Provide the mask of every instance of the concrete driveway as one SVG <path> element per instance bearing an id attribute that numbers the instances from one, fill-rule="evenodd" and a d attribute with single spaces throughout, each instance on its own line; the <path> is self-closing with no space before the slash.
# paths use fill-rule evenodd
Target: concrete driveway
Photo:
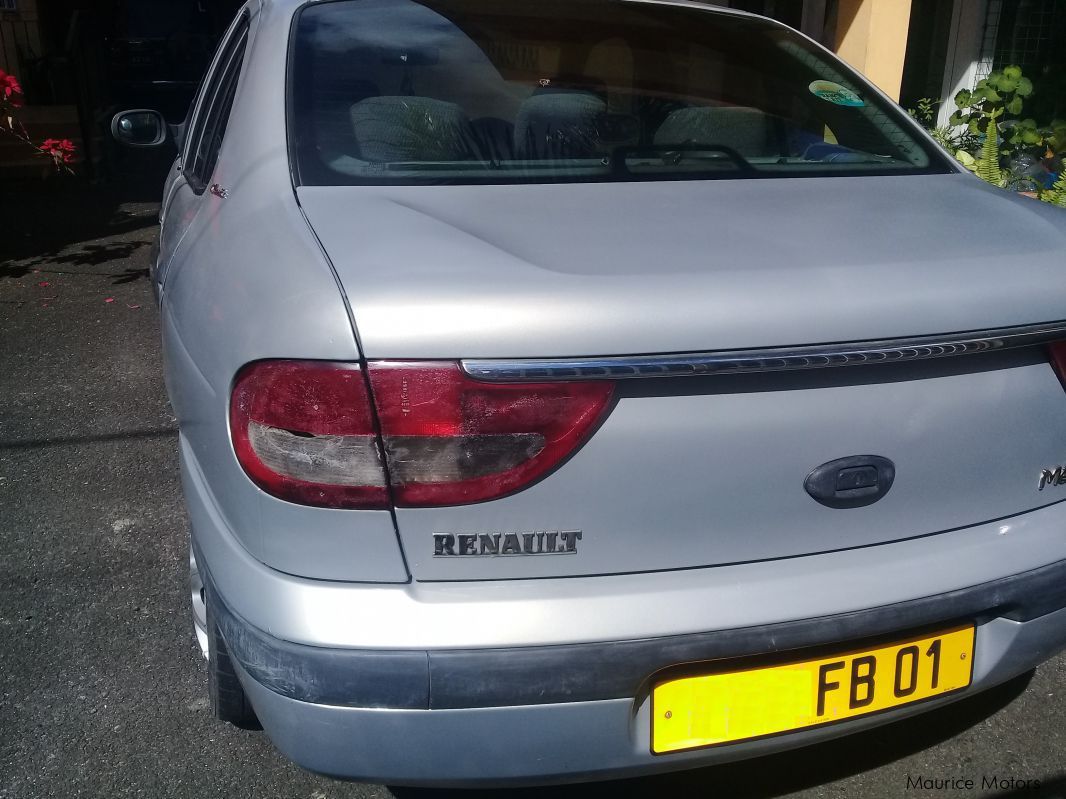
<path id="1" fill-rule="evenodd" d="M 338 783 L 302 771 L 277 754 L 264 735 L 219 725 L 209 717 L 205 669 L 194 645 L 185 592 L 186 524 L 177 477 L 176 426 L 165 396 L 159 362 L 158 321 L 146 277 L 158 181 L 95 191 L 79 185 L 0 187 L 0 797 L 361 797 L 452 797 L 460 794 Z M 575 797 L 953 796 L 1066 797 L 1066 660 L 1060 656 L 1026 679 L 939 712 L 830 744 L 758 761 L 656 778 L 537 791 L 501 791 L 508 799 Z M 957 780 L 952 789 L 925 789 L 923 780 Z"/>

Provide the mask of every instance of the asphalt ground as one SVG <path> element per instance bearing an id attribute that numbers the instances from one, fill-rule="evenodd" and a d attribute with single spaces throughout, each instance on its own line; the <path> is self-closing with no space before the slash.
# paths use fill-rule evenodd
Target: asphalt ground
<path id="1" fill-rule="evenodd" d="M 655 778 L 537 790 L 491 792 L 425 791 L 341 783 L 307 773 L 284 759 L 261 732 L 240 731 L 212 721 L 206 694 L 207 675 L 193 640 L 186 591 L 186 522 L 177 474 L 176 424 L 167 402 L 160 368 L 158 325 L 146 273 L 159 182 L 93 188 L 76 182 L 0 187 L 0 797 L 307 797 L 388 797 L 432 799 L 472 796 L 544 799 L 548 797 L 966 797 L 1066 797 L 1066 658 L 1056 657 L 1029 677 L 929 714 L 846 739 L 769 758 Z M 925 790 L 915 780 L 973 780 L 976 787 Z"/>

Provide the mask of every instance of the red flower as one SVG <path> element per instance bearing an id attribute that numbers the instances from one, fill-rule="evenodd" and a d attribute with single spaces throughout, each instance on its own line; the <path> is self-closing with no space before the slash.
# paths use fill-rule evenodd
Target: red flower
<path id="1" fill-rule="evenodd" d="M 50 138 L 45 140 L 40 146 L 40 150 L 54 159 L 57 164 L 68 164 L 73 162 L 75 153 L 77 148 L 70 139 L 65 139 L 59 140 Z"/>
<path id="2" fill-rule="evenodd" d="M 20 107 L 22 104 L 22 89 L 17 78 L 13 75 L 7 73 L 0 68 L 0 103 L 7 103 L 14 107 Z"/>

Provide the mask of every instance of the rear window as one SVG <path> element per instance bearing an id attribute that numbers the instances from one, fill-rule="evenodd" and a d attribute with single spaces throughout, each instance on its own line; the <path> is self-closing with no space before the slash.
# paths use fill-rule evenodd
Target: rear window
<path id="1" fill-rule="evenodd" d="M 942 157 L 917 136 L 898 108 L 879 99 L 856 74 L 797 34 L 767 20 L 677 6 L 601 0 L 338 0 L 303 7 L 296 20 L 290 89 L 290 136 L 300 183 L 313 185 L 352 184 L 582 182 L 920 173 L 948 171 Z"/>

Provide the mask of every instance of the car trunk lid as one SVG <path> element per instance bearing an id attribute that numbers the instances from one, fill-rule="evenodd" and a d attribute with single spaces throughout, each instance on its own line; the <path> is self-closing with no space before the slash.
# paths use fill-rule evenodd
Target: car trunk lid
<path id="1" fill-rule="evenodd" d="M 1063 231 L 1034 212 L 1028 199 L 1016 199 L 962 174 L 951 175 L 506 186 L 300 187 L 299 199 L 345 286 L 367 358 L 545 357 L 706 351 L 917 336 L 1049 321 L 1066 317 L 1066 272 L 1061 267 Z"/>
<path id="2" fill-rule="evenodd" d="M 1066 318 L 1066 275 L 1060 268 L 1062 235 L 1040 208 L 996 194 L 962 175 L 613 185 L 300 188 L 300 200 L 346 288 L 366 359 L 518 359 L 704 352 L 867 341 L 1009 327 Z M 809 371 L 618 381 L 614 407 L 582 448 L 540 482 L 500 499 L 451 507 L 397 508 L 396 517 L 411 572 L 421 580 L 503 579 L 676 569 L 797 556 L 879 544 L 1002 519 L 1004 534 L 1016 528 L 1013 516 L 1059 499 L 1054 487 L 1039 488 L 1041 470 L 1066 460 L 1066 397 L 1042 349 L 1030 347 L 954 358 Z M 805 486 L 812 471 L 835 460 L 869 456 L 884 459 L 895 469 L 893 487 L 876 502 L 862 507 L 832 507 L 815 500 Z M 441 535 L 527 538 L 567 532 L 575 546 L 557 547 L 562 558 L 473 546 L 464 554 L 436 550 Z"/>

